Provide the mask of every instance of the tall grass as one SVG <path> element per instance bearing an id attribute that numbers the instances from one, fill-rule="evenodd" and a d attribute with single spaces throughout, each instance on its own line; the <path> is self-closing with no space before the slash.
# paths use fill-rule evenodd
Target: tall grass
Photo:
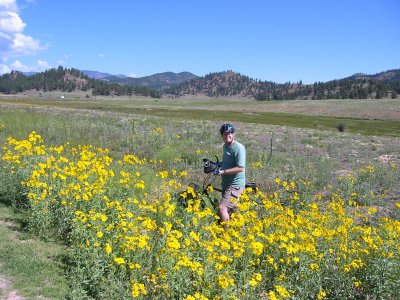
<path id="1" fill-rule="evenodd" d="M 197 181 L 201 175 L 201 158 L 206 157 L 213 159 L 221 154 L 221 139 L 218 132 L 219 122 L 167 119 L 147 116 L 68 110 L 47 110 L 28 108 L 24 109 L 3 109 L 1 116 L 0 140 L 3 145 L 8 135 L 21 140 L 33 129 L 45 138 L 48 145 L 60 145 L 66 143 L 73 145 L 93 145 L 110 150 L 110 156 L 119 157 L 124 154 L 131 153 L 149 159 L 162 160 L 165 168 L 173 168 L 177 165 L 188 170 L 192 180 Z M 266 188 L 276 177 L 296 179 L 300 178 L 314 182 L 314 191 L 318 191 L 329 183 L 334 184 L 338 182 L 338 171 L 357 171 L 368 163 L 376 164 L 379 155 L 386 154 L 396 155 L 399 143 L 398 138 L 380 137 L 370 137 L 345 133 L 331 132 L 275 126 L 249 124 L 236 122 L 238 129 L 237 138 L 247 147 L 248 171 L 248 181 L 255 181 Z M 159 134 L 151 134 L 160 130 Z"/>
<path id="2" fill-rule="evenodd" d="M 214 99 L 203 100 L 203 103 L 190 100 L 184 101 L 165 99 L 161 101 L 157 100 L 129 98 L 103 99 L 92 101 L 76 99 L 65 100 L 19 98 L 9 103 L 28 106 L 62 108 L 108 112 L 136 114 L 146 116 L 157 116 L 171 119 L 192 120 L 207 120 L 211 121 L 224 120 L 233 120 L 237 122 L 283 126 L 292 126 L 300 128 L 306 128 L 332 131 L 340 124 L 345 124 L 346 132 L 359 133 L 366 135 L 377 135 L 400 136 L 400 123 L 394 112 L 398 105 L 398 101 L 383 101 L 379 102 L 371 101 L 375 106 L 376 114 L 366 111 L 364 107 L 371 107 L 371 102 L 358 103 L 358 110 L 363 113 L 357 113 L 354 106 L 350 100 L 346 102 L 338 100 L 334 101 L 324 101 L 329 104 L 319 102 L 312 113 L 313 102 L 308 105 L 301 104 L 302 109 L 296 112 L 296 106 L 302 101 L 285 101 L 290 104 L 281 105 L 285 108 L 279 108 L 279 102 L 267 103 L 259 103 L 243 99 L 242 101 Z M 335 109 L 331 109 L 326 112 L 328 106 L 333 107 L 337 106 L 342 113 L 338 115 Z M 289 114 L 285 111 L 294 111 Z M 346 107 L 350 109 L 345 111 Z"/>
<path id="3" fill-rule="evenodd" d="M 39 299 L 39 295 L 47 299 L 63 299 L 68 292 L 68 284 L 63 267 L 63 248 L 59 245 L 38 240 L 26 231 L 25 225 L 27 220 L 23 218 L 25 215 L 15 213 L 0 204 L 0 255 L 1 267 L 0 267 L 2 279 L 7 275 L 9 282 L 9 288 L 2 286 L 0 293 L 0 299 L 11 299 L 6 295 L 13 290 L 17 290 L 19 295 L 24 295 L 28 299 Z"/>

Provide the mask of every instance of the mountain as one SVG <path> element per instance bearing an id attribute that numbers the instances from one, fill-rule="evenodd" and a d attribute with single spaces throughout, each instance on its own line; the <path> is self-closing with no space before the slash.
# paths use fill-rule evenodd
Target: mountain
<path id="1" fill-rule="evenodd" d="M 151 89 L 159 90 L 163 90 L 169 88 L 173 86 L 198 77 L 190 72 L 182 72 L 178 73 L 170 72 L 165 72 L 143 77 L 136 78 L 130 77 L 123 75 L 113 75 L 108 73 L 104 73 L 96 71 L 82 70 L 81 72 L 89 77 L 89 78 L 98 79 L 111 83 L 116 83 L 124 85 L 133 86 L 140 86 L 147 87 Z"/>
<path id="2" fill-rule="evenodd" d="M 36 74 L 39 72 L 23 72 L 23 74 L 27 76 L 31 76 Z"/>
<path id="3" fill-rule="evenodd" d="M 81 70 L 81 72 L 90 78 L 95 79 L 101 79 L 114 75 L 108 74 L 110 73 L 106 73 L 95 71 L 85 70 Z"/>
<path id="4" fill-rule="evenodd" d="M 169 88 L 173 86 L 190 80 L 199 77 L 189 72 L 182 72 L 178 73 L 168 72 L 159 73 L 152 75 L 138 78 L 126 77 L 122 78 L 114 75 L 102 78 L 102 80 L 115 83 L 124 84 L 131 86 L 142 86 L 158 90 L 163 90 Z"/>

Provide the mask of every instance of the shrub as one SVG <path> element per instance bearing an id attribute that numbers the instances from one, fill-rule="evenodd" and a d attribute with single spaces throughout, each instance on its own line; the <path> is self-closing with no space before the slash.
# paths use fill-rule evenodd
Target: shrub
<path id="1" fill-rule="evenodd" d="M 346 124 L 342 123 L 340 123 L 336 125 L 336 129 L 337 128 L 339 132 L 344 132 L 346 127 Z"/>

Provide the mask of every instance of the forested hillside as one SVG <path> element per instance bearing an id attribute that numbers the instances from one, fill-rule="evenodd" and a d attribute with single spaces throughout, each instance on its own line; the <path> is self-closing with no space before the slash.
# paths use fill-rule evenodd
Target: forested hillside
<path id="1" fill-rule="evenodd" d="M 111 82 L 104 79 L 100 80 L 89 77 L 77 69 L 66 69 L 60 66 L 56 69 L 50 69 L 44 72 L 28 76 L 16 71 L 0 76 L 0 93 L 10 94 L 24 92 L 28 90 L 35 90 L 44 92 L 57 90 L 65 92 L 71 92 L 75 90 L 87 91 L 88 94 L 110 96 L 137 95 L 155 97 L 179 97 L 185 95 L 203 95 L 211 97 L 227 97 L 231 96 L 244 97 L 261 101 L 270 100 L 321 99 L 372 99 L 389 98 L 396 99 L 400 93 L 400 69 L 391 70 L 373 75 L 358 74 L 342 79 L 334 80 L 327 82 L 317 82 L 313 84 L 304 84 L 300 81 L 295 83 L 290 82 L 279 84 L 274 82 L 257 80 L 233 71 L 228 71 L 213 73 L 200 77 L 188 72 L 176 73 L 168 72 L 156 74 L 132 81 L 125 78 L 120 78 L 119 82 Z"/>
<path id="2" fill-rule="evenodd" d="M 0 93 L 10 94 L 23 92 L 31 90 L 41 91 L 45 92 L 50 91 L 56 91 L 71 92 L 77 90 L 86 91 L 94 95 L 103 95 L 107 96 L 112 95 L 136 95 L 156 97 L 160 97 L 160 94 L 156 90 L 141 86 L 133 86 L 123 85 L 116 83 L 110 83 L 103 81 L 90 78 L 77 69 L 71 68 L 71 69 L 60 67 L 56 69 L 50 69 L 43 72 L 28 76 L 16 71 L 0 76 Z"/>
<path id="3" fill-rule="evenodd" d="M 164 94 L 174 97 L 178 97 L 184 95 L 195 95 L 200 94 L 212 97 L 222 97 L 238 95 L 259 100 L 283 100 L 306 99 L 363 99 L 372 98 L 376 99 L 385 98 L 396 98 L 400 92 L 400 69 L 383 72 L 375 75 L 357 74 L 347 78 L 325 82 L 317 82 L 313 84 L 303 84 L 303 82 L 278 84 L 270 81 L 259 81 L 232 71 L 228 71 L 216 73 L 211 73 L 203 77 L 194 79 L 166 90 Z"/>

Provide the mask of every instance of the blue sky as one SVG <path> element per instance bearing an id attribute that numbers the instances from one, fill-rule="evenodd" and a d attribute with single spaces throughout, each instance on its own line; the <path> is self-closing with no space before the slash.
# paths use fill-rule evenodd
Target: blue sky
<path id="1" fill-rule="evenodd" d="M 309 83 L 344 78 L 358 72 L 372 74 L 400 67 L 400 0 L 394 0 L 245 0 L 207 0 L 197 1 L 185 0 L 157 1 L 115 0 L 111 1 L 89 0 L 0 0 L 0 75 L 12 70 L 27 71 L 41 71 L 61 65 L 67 68 L 74 68 L 140 77 L 168 71 L 177 72 L 188 71 L 200 76 L 213 72 L 231 70 L 256 79 L 283 83 L 287 81 Z"/>

